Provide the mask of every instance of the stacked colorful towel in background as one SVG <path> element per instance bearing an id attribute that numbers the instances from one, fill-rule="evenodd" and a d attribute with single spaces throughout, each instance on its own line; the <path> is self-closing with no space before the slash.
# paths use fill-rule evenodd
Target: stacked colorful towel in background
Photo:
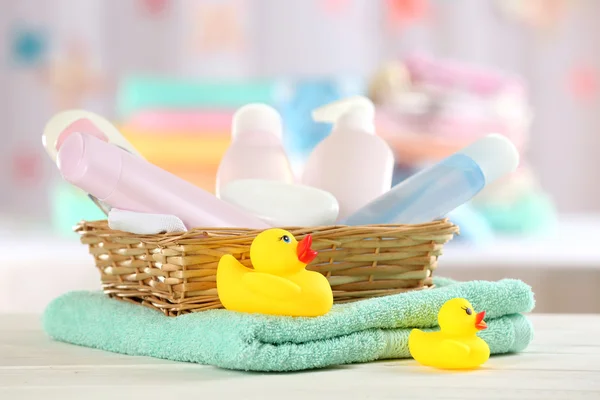
<path id="1" fill-rule="evenodd" d="M 529 103 L 529 92 L 522 78 L 509 73 L 480 65 L 435 58 L 419 54 L 413 54 L 385 65 L 371 78 L 369 94 L 377 106 L 377 130 L 379 135 L 386 139 L 395 152 L 397 166 L 394 176 L 394 184 L 401 182 L 425 166 L 441 160 L 479 138 L 492 132 L 504 135 L 515 144 L 522 156 L 519 170 L 488 186 L 470 202 L 448 216 L 461 228 L 461 239 L 477 243 L 490 242 L 496 234 L 546 234 L 556 226 L 557 214 L 553 203 L 541 187 L 535 174 L 529 165 L 526 154 L 532 113 Z"/>
<path id="2" fill-rule="evenodd" d="M 148 161 L 214 194 L 216 174 L 219 163 L 230 142 L 232 116 L 236 109 L 248 103 L 259 102 L 275 105 L 281 100 L 277 97 L 281 94 L 280 84 L 272 81 L 259 81 L 210 83 L 201 81 L 137 77 L 124 80 L 119 88 L 118 109 L 120 117 L 120 129 L 124 135 Z"/>

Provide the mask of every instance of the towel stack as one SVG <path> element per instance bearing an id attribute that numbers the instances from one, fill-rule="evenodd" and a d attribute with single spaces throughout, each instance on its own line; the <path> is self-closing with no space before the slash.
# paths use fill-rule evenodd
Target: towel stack
<path id="1" fill-rule="evenodd" d="M 468 299 L 476 310 L 485 310 L 488 329 L 478 334 L 488 343 L 492 354 L 522 352 L 532 340 L 533 329 L 525 314 L 534 308 L 534 298 L 530 287 L 521 281 L 508 279 L 497 282 L 474 281 L 461 283 L 441 278 L 434 278 L 437 289 L 417 291 L 337 305 L 325 316 L 314 318 L 298 318 L 239 313 L 225 310 L 213 310 L 189 314 L 174 318 L 167 317 L 158 311 L 109 298 L 101 293 L 81 292 L 68 293 L 53 301 L 44 312 L 43 322 L 45 331 L 56 340 L 125 354 L 150 356 L 167 359 L 213 365 L 230 369 L 261 371 L 292 371 L 319 368 L 335 365 L 386 359 L 409 358 L 408 336 L 412 328 L 436 329 L 438 309 L 449 299 L 459 297 Z"/>
<path id="2" fill-rule="evenodd" d="M 261 102 L 273 104 L 277 101 L 278 85 L 272 82 L 229 82 L 223 83 L 138 77 L 124 80 L 120 88 L 118 103 L 122 133 L 148 161 L 210 192 L 214 192 L 216 173 L 220 161 L 230 142 L 231 119 L 236 109 L 250 102 Z"/>

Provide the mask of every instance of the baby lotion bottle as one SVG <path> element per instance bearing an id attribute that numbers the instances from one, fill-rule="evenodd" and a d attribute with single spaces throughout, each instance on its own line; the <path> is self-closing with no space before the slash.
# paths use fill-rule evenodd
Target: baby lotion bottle
<path id="1" fill-rule="evenodd" d="M 412 224 L 425 223 L 445 216 L 450 212 L 470 200 L 486 186 L 511 172 L 515 171 L 519 162 L 519 154 L 513 143 L 505 136 L 494 134 L 480 139 L 436 164 L 417 173 L 398 184 L 387 193 L 376 199 L 341 222 L 347 225 L 388 224 Z"/>
<path id="2" fill-rule="evenodd" d="M 293 173 L 282 143 L 282 121 L 280 115 L 274 108 L 262 103 L 253 103 L 240 108 L 233 116 L 232 131 L 232 142 L 222 159 L 217 172 L 216 187 L 216 196 L 220 196 L 221 189 L 233 181 L 244 179 L 262 179 L 290 183 L 294 181 Z"/>
<path id="3" fill-rule="evenodd" d="M 102 201 L 117 209 L 142 213 L 174 215 L 181 219 L 187 229 L 198 227 L 242 227 L 260 229 L 267 229 L 269 225 L 240 209 L 216 198 L 211 194 L 176 176 L 116 146 L 91 135 L 75 132 L 68 136 L 57 153 L 57 165 L 64 179 Z"/>
<path id="4" fill-rule="evenodd" d="M 302 179 L 302 183 L 331 193 L 339 201 L 339 218 L 345 218 L 389 190 L 391 186 L 394 163 L 393 153 L 384 140 L 375 135 L 374 119 L 375 109 L 373 104 L 368 98 L 361 96 L 354 96 L 331 103 L 313 111 L 313 119 L 318 122 L 334 122 L 331 134 L 316 146 L 307 161 Z"/>

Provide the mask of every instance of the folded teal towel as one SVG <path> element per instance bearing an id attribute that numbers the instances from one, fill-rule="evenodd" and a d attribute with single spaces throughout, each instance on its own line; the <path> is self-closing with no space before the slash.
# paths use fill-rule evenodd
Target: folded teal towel
<path id="1" fill-rule="evenodd" d="M 288 371 L 310 369 L 357 362 L 410 357 L 407 341 L 411 328 L 434 328 L 437 324 L 437 312 L 444 302 L 455 297 L 463 297 L 469 300 L 476 310 L 486 310 L 487 329 L 479 334 L 488 343 L 492 354 L 522 351 L 531 342 L 533 331 L 529 322 L 521 313 L 531 311 L 534 305 L 533 294 L 529 286 L 518 280 L 504 280 L 497 282 L 478 281 L 459 283 L 446 279 L 436 278 L 437 289 L 417 291 L 334 306 L 329 314 L 316 318 L 279 317 L 215 310 L 174 317 L 167 317 L 155 310 L 109 298 L 98 292 L 71 292 L 56 299 L 47 308 L 43 317 L 44 328 L 49 335 L 57 340 L 125 354 L 150 356 L 167 359 L 213 365 L 231 369 L 262 371 Z"/>

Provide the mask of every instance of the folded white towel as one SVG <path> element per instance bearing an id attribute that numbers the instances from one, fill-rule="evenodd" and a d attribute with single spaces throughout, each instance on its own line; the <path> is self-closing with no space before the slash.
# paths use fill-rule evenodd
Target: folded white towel
<path id="1" fill-rule="evenodd" d="M 176 232 L 184 232 L 188 230 L 180 219 L 174 215 L 160 214 L 154 214 L 135 212 L 112 208 L 108 215 L 108 224 L 111 229 L 138 234 L 152 234 Z"/>

